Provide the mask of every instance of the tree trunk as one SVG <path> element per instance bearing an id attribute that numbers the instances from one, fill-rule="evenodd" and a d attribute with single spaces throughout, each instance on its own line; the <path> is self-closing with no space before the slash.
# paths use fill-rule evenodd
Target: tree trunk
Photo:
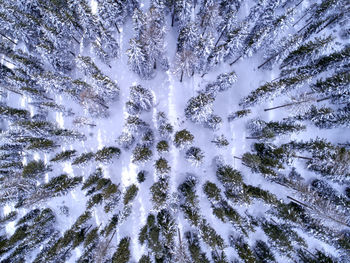
<path id="1" fill-rule="evenodd" d="M 295 155 L 292 156 L 300 159 L 309 160 L 311 160 L 309 161 L 313 160 L 313 158 L 301 156 Z"/>
<path id="2" fill-rule="evenodd" d="M 174 25 L 175 15 L 175 4 L 174 2 L 172 17 L 171 23 L 171 27 L 175 26 Z"/>
<path id="3" fill-rule="evenodd" d="M 0 34 L 0 35 L 7 39 L 11 42 L 16 45 L 16 41 L 15 43 L 13 40 L 6 36 L 1 33 Z"/>
<path id="4" fill-rule="evenodd" d="M 120 31 L 118 26 L 117 23 L 114 23 L 118 33 L 120 34 Z"/>
<path id="5" fill-rule="evenodd" d="M 309 8 L 305 11 L 305 14 L 299 19 L 297 20 L 299 21 L 297 21 L 292 25 L 293 27 L 301 21 L 308 13 L 309 12 L 307 12 Z"/>
<path id="6" fill-rule="evenodd" d="M 305 100 L 303 101 L 302 101 L 291 103 L 286 104 L 270 108 L 263 109 L 265 110 L 263 111 L 268 111 L 272 110 L 286 107 L 299 104 L 304 103 L 309 101 L 311 100 Z"/>
<path id="7" fill-rule="evenodd" d="M 214 47 L 216 47 L 223 35 L 225 31 L 226 27 L 227 26 L 225 26 L 220 35 L 217 41 L 216 42 Z"/>
<path id="8" fill-rule="evenodd" d="M 183 73 L 184 73 L 182 69 L 180 80 L 181 83 L 183 79 Z"/>
<path id="9" fill-rule="evenodd" d="M 327 24 L 317 31 L 316 34 L 317 34 L 324 30 L 324 29 L 335 21 L 336 21 L 338 17 L 334 17 L 334 18 L 330 20 Z"/>
<path id="10" fill-rule="evenodd" d="M 155 60 L 154 63 L 154 64 L 153 68 L 156 69 L 157 69 L 157 65 Z"/>
<path id="11" fill-rule="evenodd" d="M 312 21 L 309 22 L 299 30 L 298 31 L 297 33 L 299 33 L 303 30 L 314 21 L 310 20 Z"/>
<path id="12" fill-rule="evenodd" d="M 77 43 L 78 44 L 80 45 L 80 43 L 73 35 L 72 37 Z"/>
<path id="13" fill-rule="evenodd" d="M 16 66 L 14 63 L 8 60 L 4 57 L 2 59 L 8 63 L 14 65 L 12 66 Z"/>
<path id="14" fill-rule="evenodd" d="M 260 65 L 258 66 L 258 70 L 259 69 L 270 61 L 281 53 L 281 52 L 278 53 L 272 56 Z"/>
<path id="15" fill-rule="evenodd" d="M 331 97 L 333 96 L 328 96 L 330 97 L 326 97 L 321 99 L 316 100 L 316 102 L 319 102 L 333 98 Z"/>
<path id="16" fill-rule="evenodd" d="M 231 66 L 239 60 L 242 56 L 241 54 L 238 58 L 228 65 L 230 65 Z"/>
<path id="17" fill-rule="evenodd" d="M 333 217 L 321 212 L 310 206 L 293 198 L 289 196 L 286 197 L 289 199 L 290 199 L 295 202 L 314 211 L 320 215 L 325 217 L 338 223 L 345 226 L 350 227 L 350 225 L 345 222 L 343 222 Z"/>
<path id="18" fill-rule="evenodd" d="M 310 207 L 310 206 L 299 201 L 293 198 L 294 197 L 287 196 L 288 199 L 290 199 L 296 203 L 305 207 L 312 209 L 312 207 Z"/>

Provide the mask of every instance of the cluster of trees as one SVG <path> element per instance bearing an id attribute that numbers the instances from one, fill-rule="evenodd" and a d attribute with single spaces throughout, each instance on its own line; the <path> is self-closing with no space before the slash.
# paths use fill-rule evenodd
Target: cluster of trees
<path id="1" fill-rule="evenodd" d="M 349 65 L 350 47 L 346 42 L 349 37 L 349 5 L 346 0 L 323 0 L 313 3 L 291 0 L 253 1 L 245 17 L 242 0 L 151 0 L 148 10 L 137 0 L 96 0 L 96 11 L 87 0 L 42 0 L 24 1 L 0 0 L 0 198 L 2 210 L 6 207 L 16 209 L 0 218 L 0 257 L 3 262 L 67 262 L 78 247 L 77 262 L 112 262 L 125 263 L 136 260 L 140 263 L 161 262 L 203 263 L 254 262 L 276 262 L 279 258 L 303 262 L 345 262 L 350 256 L 349 208 L 350 202 L 350 142 L 336 143 L 321 138 L 288 140 L 288 135 L 304 132 L 310 123 L 317 130 L 346 129 L 350 127 L 350 82 Z M 212 135 L 209 140 L 222 152 L 230 143 L 224 134 L 215 134 L 226 121 L 236 121 L 254 113 L 253 107 L 261 103 L 271 102 L 278 97 L 288 97 L 288 102 L 271 106 L 263 111 L 278 110 L 284 114 L 288 108 L 290 114 L 279 120 L 266 120 L 260 117 L 246 121 L 247 139 L 254 140 L 250 150 L 233 158 L 242 160 L 244 174 L 223 162 L 220 156 L 214 160 L 215 177 L 198 177 L 190 174 L 171 192 L 177 171 L 173 168 L 170 153 L 177 152 L 196 167 L 204 164 L 210 153 L 204 153 L 195 143 L 194 136 L 187 127 L 173 127 L 164 112 L 158 112 L 151 126 L 147 121 L 156 106 L 154 91 L 134 83 L 125 106 L 127 114 L 123 131 L 117 139 L 117 145 L 79 153 L 74 144 L 89 139 L 73 127 L 68 129 L 54 122 L 52 113 L 66 117 L 75 125 L 96 127 L 92 119 L 107 117 L 111 106 L 120 96 L 120 87 L 108 72 L 120 56 L 119 38 L 128 20 L 133 24 L 133 34 L 126 51 L 129 67 L 142 81 L 154 78 L 158 70 L 176 75 L 180 83 L 195 75 L 203 77 L 223 63 L 236 66 L 236 62 L 254 55 L 261 60 L 256 70 L 278 70 L 279 76 L 255 88 L 239 101 L 240 108 L 224 118 L 214 113 L 214 105 L 220 94 L 235 86 L 238 77 L 232 69 L 220 74 L 189 99 L 184 110 L 186 121 L 208 129 Z M 152 205 L 145 223 L 139 230 L 137 241 L 147 252 L 137 260 L 131 253 L 135 237 L 115 235 L 133 212 L 133 204 L 147 184 Z M 137 181 L 124 187 L 117 183 L 119 178 L 108 178 L 101 167 L 108 166 L 121 155 L 121 149 L 131 153 L 130 161 L 143 168 L 137 172 Z M 77 190 L 81 190 L 83 212 L 63 228 L 59 228 L 58 211 L 69 217 L 69 207 L 56 204 Z M 276 195 L 265 186 L 247 184 L 246 177 L 260 176 L 265 183 L 286 188 Z M 306 235 L 337 249 L 337 257 L 307 244 Z M 171 59 L 167 55 L 166 32 L 175 34 L 176 46 Z M 293 167 L 300 163 L 312 176 L 307 180 Z M 228 226 L 232 231 L 223 235 L 212 222 Z M 189 225 L 183 234 L 178 219 L 183 216 Z M 60 163 L 75 168 L 73 173 L 62 173 Z M 71 99 L 84 109 L 79 114 L 70 107 Z M 253 240 L 251 233 L 259 230 L 264 238 Z M 213 217 L 202 210 L 202 202 L 212 211 Z M 5 232 L 9 223 L 15 228 L 13 233 Z M 146 180 L 151 181 L 150 173 L 154 173 L 154 182 L 142 184 Z M 106 220 L 98 224 L 94 214 Z M 95 165 L 101 166 L 91 173 L 89 169 Z M 21 106 L 14 106 L 13 101 L 22 101 Z M 257 205 L 264 216 L 255 212 Z"/>

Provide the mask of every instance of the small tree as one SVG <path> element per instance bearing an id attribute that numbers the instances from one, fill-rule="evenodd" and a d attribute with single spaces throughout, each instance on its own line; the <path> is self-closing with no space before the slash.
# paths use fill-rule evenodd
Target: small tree
<path id="1" fill-rule="evenodd" d="M 161 153 L 168 152 L 169 150 L 169 146 L 167 141 L 163 140 L 159 142 L 158 143 L 156 147 L 158 152 Z"/>
<path id="2" fill-rule="evenodd" d="M 119 158 L 119 157 L 121 153 L 120 149 L 116 147 L 105 147 L 100 150 L 98 150 L 95 154 L 95 160 L 101 162 L 108 162 L 114 158 Z"/>
<path id="3" fill-rule="evenodd" d="M 192 144 L 194 137 L 188 130 L 184 129 L 175 133 L 174 142 L 175 146 L 178 148 L 183 148 L 187 146 Z"/>
<path id="4" fill-rule="evenodd" d="M 186 151 L 185 156 L 185 158 L 192 164 L 195 166 L 199 166 L 203 161 L 204 157 L 204 154 L 200 148 L 196 147 L 191 147 Z"/>
<path id="5" fill-rule="evenodd" d="M 163 158 L 159 158 L 155 163 L 155 165 L 156 173 L 160 175 L 164 175 L 169 173 L 171 169 L 171 168 L 168 164 L 167 160 Z"/>
<path id="6" fill-rule="evenodd" d="M 132 162 L 135 163 L 144 163 L 150 160 L 151 157 L 153 153 L 152 152 L 147 146 L 142 145 L 138 144 L 134 149 L 132 155 Z"/>
<path id="7" fill-rule="evenodd" d="M 129 237 L 125 237 L 121 239 L 118 245 L 118 247 L 115 253 L 113 254 L 112 259 L 112 263 L 125 263 L 129 262 L 131 255 L 130 248 L 129 250 L 130 243 L 130 239 Z"/>
<path id="8" fill-rule="evenodd" d="M 209 119 L 212 115 L 213 111 L 212 107 L 213 107 L 214 98 L 211 94 L 207 93 L 201 93 L 195 97 L 191 98 L 187 103 L 187 105 L 185 109 L 185 117 L 196 123 L 202 123 L 208 121 Z"/>

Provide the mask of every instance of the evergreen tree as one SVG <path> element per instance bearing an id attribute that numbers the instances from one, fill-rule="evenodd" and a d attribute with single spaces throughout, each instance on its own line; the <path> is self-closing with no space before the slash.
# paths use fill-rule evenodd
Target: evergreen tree
<path id="1" fill-rule="evenodd" d="M 193 141 L 194 137 L 188 130 L 184 129 L 185 130 L 181 130 L 175 133 L 174 139 L 174 143 L 176 147 L 180 148 L 184 148 L 187 146 L 191 145 Z"/>
<path id="2" fill-rule="evenodd" d="M 299 132 L 306 129 L 306 127 L 302 125 L 287 121 L 277 122 L 266 122 L 262 120 L 258 119 L 253 119 L 255 120 L 252 120 L 248 123 L 247 128 L 250 132 L 250 137 L 246 137 L 249 139 L 255 139 L 264 140 L 273 139 L 277 136 L 295 132 Z"/>
<path id="3" fill-rule="evenodd" d="M 186 151 L 185 156 L 185 157 L 189 162 L 195 166 L 199 166 L 203 161 L 204 157 L 204 155 L 200 148 L 196 147 L 191 147 Z"/>
<path id="4" fill-rule="evenodd" d="M 202 123 L 208 120 L 211 115 L 213 111 L 212 106 L 213 108 L 214 97 L 210 94 L 205 93 L 201 93 L 195 97 L 191 98 L 187 103 L 187 105 L 185 109 L 185 114 L 187 118 L 196 123 Z"/>
<path id="5" fill-rule="evenodd" d="M 138 86 L 134 86 L 130 87 L 130 98 L 128 102 L 126 103 L 127 109 L 129 114 L 133 115 L 141 113 L 143 111 L 150 111 L 153 106 L 153 103 L 154 99 L 153 95 L 149 90 L 142 87 L 140 86 L 142 85 L 136 85 Z"/>
<path id="6" fill-rule="evenodd" d="M 129 250 L 130 243 L 130 239 L 129 237 L 125 237 L 123 238 L 122 238 L 118 245 L 117 251 L 113 254 L 112 261 L 114 263 L 127 263 L 129 260 L 131 256 L 130 249 Z"/>

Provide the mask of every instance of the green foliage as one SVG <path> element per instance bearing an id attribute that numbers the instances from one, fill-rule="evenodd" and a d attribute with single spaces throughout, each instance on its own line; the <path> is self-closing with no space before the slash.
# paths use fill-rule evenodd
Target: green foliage
<path id="1" fill-rule="evenodd" d="M 267 191 L 264 190 L 258 187 L 256 187 L 249 185 L 245 185 L 244 183 L 243 188 L 244 194 L 247 195 L 252 198 L 261 199 L 265 202 L 269 204 L 278 205 L 279 203 L 279 201 L 276 196 Z"/>
<path id="2" fill-rule="evenodd" d="M 155 163 L 155 167 L 157 174 L 161 175 L 168 174 L 170 172 L 171 168 L 168 164 L 168 162 L 167 160 L 163 158 L 159 158 Z"/>
<path id="3" fill-rule="evenodd" d="M 114 214 L 116 215 L 113 215 L 109 221 L 109 222 L 106 226 L 101 232 L 101 234 L 105 236 L 105 237 L 110 235 L 115 228 L 116 228 L 118 224 L 120 219 L 118 214 Z"/>
<path id="4" fill-rule="evenodd" d="M 191 163 L 196 166 L 200 165 L 203 161 L 204 157 L 204 154 L 200 148 L 196 147 L 191 147 L 186 151 L 185 156 L 185 158 Z"/>
<path id="5" fill-rule="evenodd" d="M 298 249 L 297 252 L 300 262 L 315 263 L 321 262 L 324 263 L 332 263 L 341 262 L 337 260 L 339 259 L 334 258 L 326 253 L 320 250 L 316 249 L 316 251 L 312 253 L 312 252 L 304 250 L 305 249 Z"/>
<path id="6" fill-rule="evenodd" d="M 228 120 L 229 122 L 239 118 L 242 118 L 250 114 L 251 112 L 251 110 L 249 109 L 242 109 L 244 110 L 240 110 L 233 113 L 228 116 Z"/>
<path id="7" fill-rule="evenodd" d="M 261 225 L 263 230 L 268 237 L 272 244 L 272 246 L 276 248 L 284 254 L 291 256 L 292 251 L 294 251 L 293 245 L 295 242 L 299 245 L 306 248 L 306 244 L 304 240 L 298 236 L 298 234 L 287 225 L 285 224 L 278 224 L 265 221 Z"/>
<path id="8" fill-rule="evenodd" d="M 186 240 L 187 240 L 189 252 L 190 252 L 191 258 L 194 263 L 208 263 L 210 262 L 205 253 L 201 251 L 201 247 L 199 241 L 198 236 L 196 233 L 192 232 L 186 232 L 185 235 Z"/>
<path id="9" fill-rule="evenodd" d="M 105 147 L 100 150 L 98 150 L 95 154 L 95 160 L 101 162 L 107 162 L 113 158 L 119 158 L 119 157 L 121 153 L 120 149 L 116 147 Z"/>
<path id="10" fill-rule="evenodd" d="M 23 167 L 22 176 L 27 177 L 35 178 L 40 175 L 41 176 L 45 173 L 51 170 L 50 166 L 46 166 L 44 162 L 41 160 L 37 161 L 32 161 Z"/>
<path id="11" fill-rule="evenodd" d="M 242 237 L 240 237 L 234 240 L 231 240 L 232 245 L 234 246 L 240 258 L 246 263 L 253 263 L 257 261 L 253 255 L 253 253 L 247 242 L 246 243 Z"/>
<path id="12" fill-rule="evenodd" d="M 149 147 L 142 145 L 137 145 L 133 151 L 132 156 L 132 162 L 135 163 L 143 163 L 149 161 L 153 153 L 152 152 Z"/>
<path id="13" fill-rule="evenodd" d="M 156 260 L 160 260 L 162 263 L 167 257 L 168 261 L 172 256 L 170 251 L 174 245 L 174 237 L 176 232 L 176 228 L 175 221 L 173 217 L 168 210 L 163 209 L 156 216 L 153 214 L 149 214 L 147 218 L 147 222 L 145 226 L 141 228 L 139 235 L 139 240 L 141 244 L 147 244 L 147 246 L 152 252 Z"/>
<path id="14" fill-rule="evenodd" d="M 257 240 L 254 245 L 253 248 L 253 253 L 257 261 L 258 260 L 259 262 L 266 263 L 275 262 L 275 258 L 271 250 L 268 245 L 264 241 L 260 240 Z"/>
<path id="15" fill-rule="evenodd" d="M 26 139 L 26 142 L 30 143 L 27 147 L 28 150 L 51 150 L 54 148 L 58 147 L 58 145 L 53 141 L 48 139 L 42 138 L 33 138 Z"/>
<path id="16" fill-rule="evenodd" d="M 225 136 L 223 134 L 219 136 L 215 136 L 213 140 L 211 142 L 215 144 L 218 148 L 222 148 L 228 146 L 229 144 L 229 143 Z"/>
<path id="17" fill-rule="evenodd" d="M 99 238 L 98 229 L 97 227 L 93 229 L 86 235 L 86 237 L 84 241 L 84 247 L 88 247 L 89 246 L 93 243 Z"/>
<path id="18" fill-rule="evenodd" d="M 147 172 L 144 170 L 140 171 L 137 175 L 137 179 L 139 183 L 143 183 L 146 179 Z"/>
<path id="19" fill-rule="evenodd" d="M 168 189 L 169 183 L 167 178 L 159 178 L 158 182 L 154 183 L 151 187 L 150 189 L 151 193 L 151 199 L 154 204 L 155 207 L 158 208 L 164 206 L 168 198 Z"/>
<path id="20" fill-rule="evenodd" d="M 63 151 L 55 155 L 56 156 L 49 161 L 56 162 L 65 161 L 70 159 L 75 156 L 76 152 L 76 150 L 66 150 L 68 151 Z"/>
<path id="21" fill-rule="evenodd" d="M 82 177 L 77 177 L 69 178 L 66 174 L 62 174 L 62 175 L 52 178 L 48 183 L 43 185 L 42 187 L 44 190 L 49 191 L 52 195 L 53 196 L 64 195 L 74 188 L 82 182 Z"/>
<path id="22" fill-rule="evenodd" d="M 145 255 L 143 255 L 138 262 L 139 263 L 152 263 L 151 258 L 149 256 Z"/>
<path id="23" fill-rule="evenodd" d="M 104 204 L 104 211 L 107 213 L 111 211 L 117 204 L 120 199 L 121 192 L 117 185 L 113 184 L 111 180 L 107 178 L 102 177 L 102 168 L 97 168 L 95 172 L 89 176 L 82 186 L 82 190 L 88 189 L 85 195 L 92 195 L 88 201 L 87 205 L 88 209 L 92 208 L 95 205 L 100 204 Z"/>
<path id="24" fill-rule="evenodd" d="M 203 190 L 206 195 L 207 195 L 208 199 L 212 201 L 213 202 L 217 202 L 221 200 L 221 191 L 215 184 L 208 181 L 206 181 L 206 182 L 203 186 Z"/>
<path id="25" fill-rule="evenodd" d="M 130 185 L 127 189 L 124 195 L 123 201 L 124 205 L 128 205 L 129 203 L 133 201 L 133 200 L 136 196 L 138 192 L 139 189 L 138 188 L 135 184 Z"/>
<path id="26" fill-rule="evenodd" d="M 11 212 L 1 218 L 0 219 L 0 224 L 3 224 L 9 221 L 13 221 L 17 218 L 18 212 L 16 211 L 11 211 Z"/>
<path id="27" fill-rule="evenodd" d="M 169 146 L 167 141 L 165 140 L 161 140 L 163 141 L 158 142 L 157 147 L 156 145 L 157 150 L 159 153 L 168 152 L 169 150 Z"/>
<path id="28" fill-rule="evenodd" d="M 0 105 L 0 115 L 7 116 L 7 117 L 19 119 L 19 118 L 23 119 L 27 119 L 30 117 L 30 113 L 26 110 L 18 109 L 14 108 L 4 105 Z"/>
<path id="29" fill-rule="evenodd" d="M 72 163 L 72 165 L 80 165 L 85 164 L 89 161 L 95 157 L 93 156 L 95 156 L 93 152 L 87 152 L 89 153 L 84 153 L 75 159 L 74 160 Z"/>
<path id="30" fill-rule="evenodd" d="M 208 244 L 212 249 L 216 249 L 223 250 L 225 247 L 223 238 L 218 234 L 217 233 L 214 228 L 209 225 L 205 219 L 203 219 L 200 224 L 199 227 L 199 228 L 201 232 L 201 236 L 206 244 Z"/>
<path id="31" fill-rule="evenodd" d="M 182 148 L 188 145 L 192 144 L 194 137 L 190 132 L 185 129 L 182 130 L 175 133 L 174 142 L 175 146 L 179 148 Z"/>
<path id="32" fill-rule="evenodd" d="M 233 169 L 232 166 L 228 165 L 222 165 L 224 166 L 220 166 L 217 168 L 216 175 L 220 182 L 224 185 L 241 185 L 242 183 L 242 177 L 241 173 L 237 170 Z"/>
<path id="33" fill-rule="evenodd" d="M 40 210 L 41 209 L 35 209 L 30 211 L 17 222 L 16 226 L 17 226 L 16 230 L 11 237 L 7 241 L 2 239 L 2 244 L 1 251 L 11 251 L 9 255 L 7 261 L 11 258 L 24 258 L 27 254 L 35 249 L 41 245 L 44 241 L 48 239 L 53 232 L 54 226 L 56 219 L 54 214 L 52 210 L 48 208 Z"/>

